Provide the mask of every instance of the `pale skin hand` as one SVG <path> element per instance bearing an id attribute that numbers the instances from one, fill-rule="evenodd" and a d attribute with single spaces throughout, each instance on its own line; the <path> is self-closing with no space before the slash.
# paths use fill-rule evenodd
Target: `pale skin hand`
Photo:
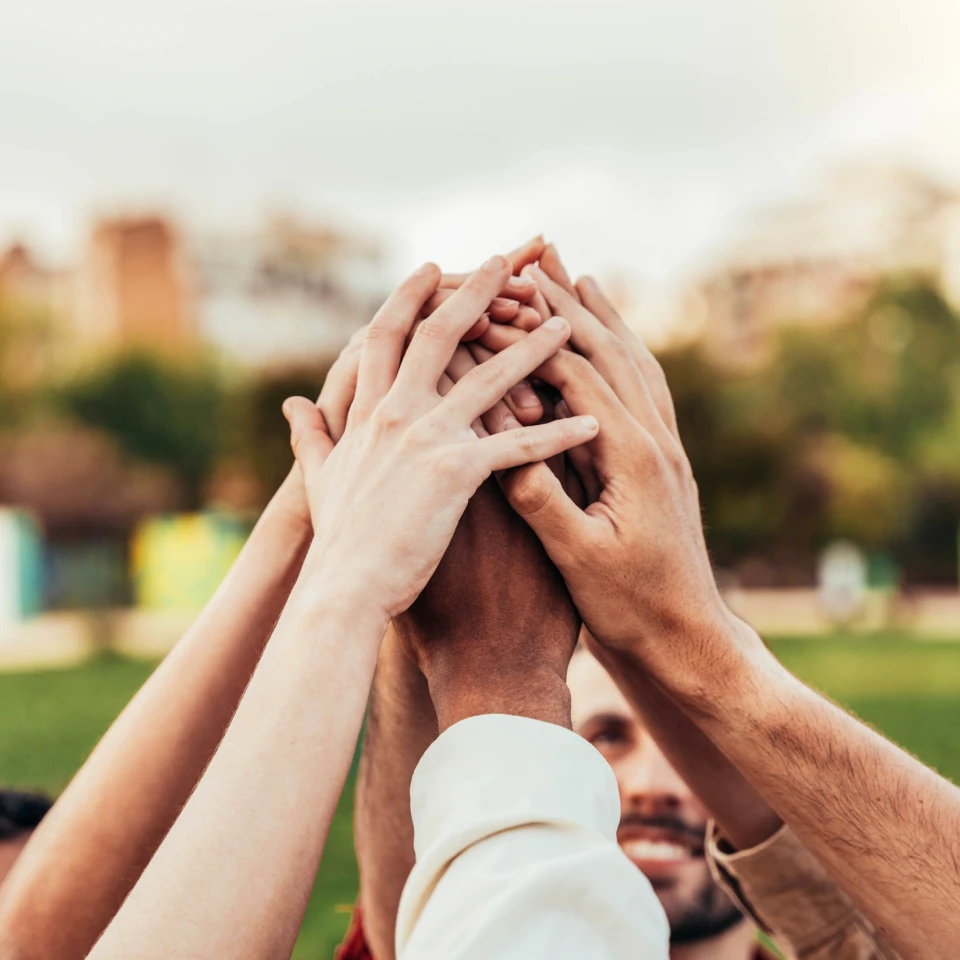
<path id="1" fill-rule="evenodd" d="M 194 956 L 284 957 L 292 949 L 359 728 L 379 646 L 388 620 L 410 604 L 439 562 L 467 500 L 490 472 L 558 453 L 596 434 L 595 420 L 549 424 L 479 439 L 469 424 L 564 341 L 569 331 L 565 324 L 542 328 L 482 374 L 464 378 L 442 401 L 436 388 L 459 340 L 497 293 L 509 267 L 496 257 L 419 329 L 401 364 L 403 347 L 421 306 L 436 289 L 440 272 L 428 266 L 399 288 L 375 320 L 361 350 L 355 396 L 343 438 L 334 451 L 315 404 L 299 399 L 286 404 L 294 449 L 306 483 L 315 537 L 297 584 L 220 747 L 173 828 L 90 956 L 96 958 Z"/>
<path id="2" fill-rule="evenodd" d="M 562 573 L 586 623 L 628 691 L 630 672 L 621 665 L 633 661 L 634 676 L 650 678 L 737 768 L 905 957 L 952 957 L 960 930 L 954 905 L 960 894 L 960 790 L 797 681 L 764 648 L 757 635 L 725 609 L 709 569 L 693 480 L 679 440 L 660 369 L 590 325 L 560 285 L 534 273 L 552 309 L 562 309 L 573 327 L 571 343 L 592 362 L 562 351 L 536 374 L 561 389 L 572 412 L 587 404 L 599 413 L 601 432 L 589 449 L 601 488 L 596 502 L 581 512 L 566 497 L 550 473 L 537 465 L 514 472 L 507 487 L 512 504 L 528 520 Z M 598 289 L 588 282 L 577 285 L 585 306 L 601 311 Z M 612 319 L 607 334 L 621 333 Z"/>

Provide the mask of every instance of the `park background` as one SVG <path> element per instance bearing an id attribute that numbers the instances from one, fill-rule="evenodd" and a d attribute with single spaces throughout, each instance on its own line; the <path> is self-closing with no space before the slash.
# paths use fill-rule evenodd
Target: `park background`
<path id="1" fill-rule="evenodd" d="M 710 550 L 728 601 L 756 625 L 789 667 L 955 780 L 960 778 L 960 627 L 960 96 L 955 53 L 960 7 L 940 0 L 772 0 L 337 2 L 170 0 L 162 5 L 41 1 L 0 11 L 0 784 L 57 792 L 217 584 L 291 460 L 279 403 L 289 394 L 316 395 L 335 353 L 403 275 L 426 258 L 462 270 L 543 230 L 575 273 L 595 273 L 665 366 L 700 490 Z M 297 956 L 328 956 L 345 928 L 355 888 L 349 784 L 335 822 Z"/>

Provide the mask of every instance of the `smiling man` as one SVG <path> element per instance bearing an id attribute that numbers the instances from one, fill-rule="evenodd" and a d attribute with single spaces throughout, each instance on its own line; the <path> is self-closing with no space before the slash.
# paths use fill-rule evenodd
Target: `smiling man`
<path id="1" fill-rule="evenodd" d="M 709 814 L 664 755 L 642 721 L 603 666 L 581 645 L 572 659 L 568 673 L 574 731 L 596 747 L 613 769 L 620 789 L 621 813 L 618 840 L 623 852 L 647 876 L 665 911 L 671 929 L 671 960 L 750 960 L 773 957 L 757 945 L 755 928 L 713 878 L 705 855 Z"/>

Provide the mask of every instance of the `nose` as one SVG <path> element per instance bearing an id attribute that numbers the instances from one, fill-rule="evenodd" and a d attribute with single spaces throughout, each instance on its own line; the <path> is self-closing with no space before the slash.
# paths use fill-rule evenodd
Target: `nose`
<path id="1" fill-rule="evenodd" d="M 655 744 L 649 739 L 631 755 L 617 772 L 623 806 L 644 815 L 651 816 L 667 813 L 676 813 L 692 801 L 693 796 L 690 790 Z"/>

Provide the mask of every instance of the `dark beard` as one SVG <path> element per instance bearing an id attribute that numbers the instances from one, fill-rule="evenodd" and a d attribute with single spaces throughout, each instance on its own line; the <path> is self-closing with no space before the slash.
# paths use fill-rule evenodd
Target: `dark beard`
<path id="1" fill-rule="evenodd" d="M 670 941 L 671 945 L 691 944 L 715 938 L 743 922 L 746 918 L 721 889 L 710 880 L 702 889 L 698 895 L 679 916 L 671 920 L 671 932 Z"/>

